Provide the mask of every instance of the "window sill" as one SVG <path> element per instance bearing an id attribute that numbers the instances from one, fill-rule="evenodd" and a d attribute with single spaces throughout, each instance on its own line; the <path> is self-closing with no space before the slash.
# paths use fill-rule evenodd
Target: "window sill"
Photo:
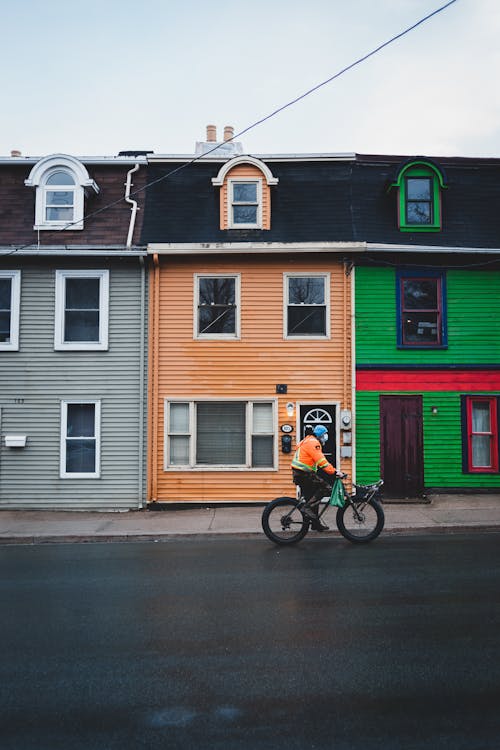
<path id="1" fill-rule="evenodd" d="M 227 334 L 221 334 L 217 335 L 199 335 L 194 337 L 193 340 L 198 341 L 227 341 L 231 342 L 236 341 L 241 341 L 241 337 L 239 335 Z"/>
<path id="2" fill-rule="evenodd" d="M 60 474 L 60 479 L 100 479 L 100 474 L 98 473 L 86 474 L 88 473 L 72 473 L 68 474 Z"/>
<path id="3" fill-rule="evenodd" d="M 416 350 L 420 351 L 425 350 L 431 351 L 436 350 L 448 350 L 448 344 L 430 345 L 426 345 L 418 344 L 414 345 L 404 344 L 398 344 L 397 347 L 398 350 L 402 350 L 409 351 Z"/>
<path id="4" fill-rule="evenodd" d="M 56 343 L 54 346 L 54 351 L 108 351 L 108 344 L 98 344 L 94 345 L 90 344 L 60 344 Z"/>
<path id="5" fill-rule="evenodd" d="M 38 231 L 66 231 L 83 230 L 84 228 L 83 222 L 78 222 L 78 221 L 74 224 L 71 222 L 65 222 L 50 224 L 42 224 L 33 226 L 33 230 Z"/>
<path id="6" fill-rule="evenodd" d="M 235 471 L 242 472 L 240 471 L 261 472 L 276 472 L 279 470 L 275 467 L 253 467 L 242 465 L 225 466 L 223 465 L 198 465 L 194 466 L 181 465 L 177 466 L 170 466 L 164 467 L 163 471 L 167 473 L 179 471 L 183 472 L 192 471 L 196 472 L 207 471 L 213 472 L 215 471 L 228 472 Z"/>
<path id="7" fill-rule="evenodd" d="M 424 226 L 416 225 L 414 226 L 400 226 L 399 229 L 400 232 L 414 233 L 415 232 L 439 232 L 443 229 L 439 226 Z"/>
<path id="8" fill-rule="evenodd" d="M 484 476 L 484 475 L 488 476 L 497 475 L 500 473 L 498 469 L 489 469 L 486 468 L 482 469 L 477 469 L 469 470 L 463 473 L 468 476 Z"/>

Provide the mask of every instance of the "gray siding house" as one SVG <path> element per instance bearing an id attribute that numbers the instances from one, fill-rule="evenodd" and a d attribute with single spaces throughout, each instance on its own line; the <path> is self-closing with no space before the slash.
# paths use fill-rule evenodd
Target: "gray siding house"
<path id="1" fill-rule="evenodd" d="M 143 507 L 145 502 L 147 362 L 147 277 L 144 248 L 133 243 L 140 237 L 146 166 L 144 154 L 78 159 L 60 153 L 39 159 L 14 155 L 0 160 L 0 508 L 99 510 L 127 510 Z"/>

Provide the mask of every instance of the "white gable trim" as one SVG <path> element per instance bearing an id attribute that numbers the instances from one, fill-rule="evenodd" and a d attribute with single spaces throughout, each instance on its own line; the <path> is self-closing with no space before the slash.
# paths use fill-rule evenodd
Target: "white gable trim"
<path id="1" fill-rule="evenodd" d="M 275 178 L 266 164 L 260 160 L 250 156 L 239 156 L 225 163 L 221 168 L 216 178 L 212 178 L 212 184 L 215 186 L 222 186 L 226 176 L 230 170 L 237 166 L 246 164 L 253 165 L 261 171 L 265 177 L 268 185 L 277 185 L 279 180 Z"/>

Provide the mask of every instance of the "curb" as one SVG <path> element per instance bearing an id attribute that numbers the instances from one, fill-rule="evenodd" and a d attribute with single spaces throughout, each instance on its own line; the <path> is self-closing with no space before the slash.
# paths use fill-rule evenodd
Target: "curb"
<path id="1" fill-rule="evenodd" d="M 160 535 L 148 534 L 141 534 L 91 535 L 45 535 L 11 536 L 0 537 L 0 546 L 58 544 L 122 543 L 145 542 L 164 543 L 172 540 L 177 541 L 181 539 L 192 540 L 202 537 L 209 540 L 222 539 L 254 538 L 268 541 L 262 531 L 253 531 L 251 532 L 185 532 L 174 532 Z M 453 535 L 464 533 L 500 533 L 500 525 L 459 525 L 419 527 L 394 527 L 383 530 L 380 537 L 389 536 L 403 536 L 436 535 L 440 534 Z M 336 538 L 342 539 L 341 533 L 335 530 L 325 533 L 312 535 L 307 539 Z"/>

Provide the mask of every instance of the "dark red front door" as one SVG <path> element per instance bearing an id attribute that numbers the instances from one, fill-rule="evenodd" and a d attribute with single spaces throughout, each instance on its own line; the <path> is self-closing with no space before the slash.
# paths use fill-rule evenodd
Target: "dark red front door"
<path id="1" fill-rule="evenodd" d="M 422 407 L 422 396 L 380 396 L 381 462 L 381 471 L 384 482 L 384 493 L 389 496 L 405 498 L 418 496 L 423 493 L 424 485 Z"/>

